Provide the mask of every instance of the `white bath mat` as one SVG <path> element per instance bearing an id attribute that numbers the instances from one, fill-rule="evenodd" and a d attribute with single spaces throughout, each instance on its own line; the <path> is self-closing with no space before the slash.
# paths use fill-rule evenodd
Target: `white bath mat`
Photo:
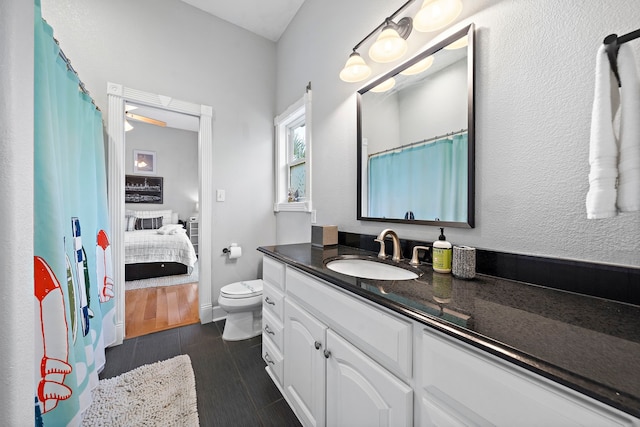
<path id="1" fill-rule="evenodd" d="M 98 385 L 92 393 L 93 402 L 84 415 L 82 426 L 199 426 L 199 422 L 194 374 L 189 356 L 181 355 L 171 359 L 143 366 L 110 379 L 100 380 Z"/>

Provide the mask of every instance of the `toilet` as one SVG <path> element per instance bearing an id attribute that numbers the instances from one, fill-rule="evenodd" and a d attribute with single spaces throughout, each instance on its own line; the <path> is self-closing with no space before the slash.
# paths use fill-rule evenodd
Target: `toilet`
<path id="1" fill-rule="evenodd" d="M 262 328 L 262 300 L 263 284 L 262 280 L 258 279 L 257 280 L 243 281 L 233 283 L 225 286 L 221 289 L 218 301 L 219 306 L 228 313 L 225 324 L 222 339 L 229 341 L 237 341 L 251 338 L 261 334 Z"/>

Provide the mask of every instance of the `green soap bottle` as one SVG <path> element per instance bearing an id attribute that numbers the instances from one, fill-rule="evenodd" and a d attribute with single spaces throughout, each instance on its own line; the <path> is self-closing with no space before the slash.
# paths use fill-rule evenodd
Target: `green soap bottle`
<path id="1" fill-rule="evenodd" d="M 444 233 L 444 229 L 440 227 L 441 233 L 437 242 L 433 242 L 433 270 L 440 273 L 450 273 L 452 265 L 452 247 L 451 243 L 446 240 Z"/>

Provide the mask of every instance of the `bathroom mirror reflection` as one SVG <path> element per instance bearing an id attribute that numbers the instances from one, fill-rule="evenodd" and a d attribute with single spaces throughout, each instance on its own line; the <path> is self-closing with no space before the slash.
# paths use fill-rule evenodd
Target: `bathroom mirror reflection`
<path id="1" fill-rule="evenodd" d="M 471 24 L 369 84 L 358 92 L 357 136 L 358 140 L 358 220 L 366 220 L 474 228 L 474 26 Z"/>

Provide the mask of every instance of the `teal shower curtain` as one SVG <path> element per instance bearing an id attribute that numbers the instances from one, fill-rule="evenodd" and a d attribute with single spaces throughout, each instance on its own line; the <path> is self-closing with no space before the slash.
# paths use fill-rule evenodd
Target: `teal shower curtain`
<path id="1" fill-rule="evenodd" d="M 79 79 L 67 67 L 53 38 L 52 28 L 41 18 L 40 0 L 35 0 L 35 15 L 34 186 L 34 308 L 36 318 L 34 384 L 35 406 L 35 425 L 54 426 L 80 425 L 82 413 L 91 403 L 91 390 L 97 385 L 99 372 L 105 365 L 105 346 L 115 342 L 115 306 L 111 256 L 109 240 L 105 153 L 101 112 L 94 106 L 89 96 L 79 90 Z"/>
<path id="2" fill-rule="evenodd" d="M 467 210 L 468 138 L 466 132 L 429 143 L 414 145 L 406 148 L 370 156 L 368 163 L 368 177 L 369 181 L 368 206 L 370 217 L 385 218 L 403 218 L 421 220 L 434 220 L 462 222 L 467 221 Z"/>

